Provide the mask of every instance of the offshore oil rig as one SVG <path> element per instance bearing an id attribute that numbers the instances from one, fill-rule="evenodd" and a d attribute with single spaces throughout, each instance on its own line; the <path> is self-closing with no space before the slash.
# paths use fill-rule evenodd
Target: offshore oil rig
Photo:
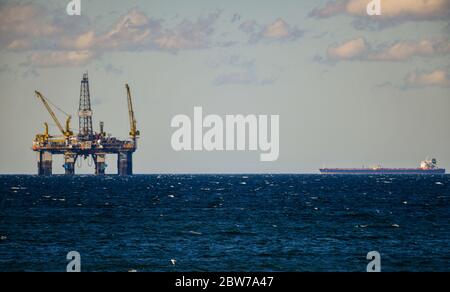
<path id="1" fill-rule="evenodd" d="M 87 159 L 92 158 L 96 175 L 105 175 L 106 166 L 106 155 L 111 154 L 117 155 L 117 167 L 119 175 L 133 175 L 133 154 L 137 149 L 137 140 L 140 134 L 138 130 L 133 108 L 130 87 L 126 83 L 128 110 L 130 125 L 130 140 L 120 140 L 104 132 L 104 122 L 99 122 L 99 132 L 94 132 L 93 127 L 93 113 L 91 104 L 88 73 L 84 73 L 81 83 L 78 117 L 79 117 L 79 133 L 75 135 L 70 126 L 71 116 L 56 106 L 47 98 L 38 91 L 35 92 L 36 96 L 43 104 L 61 133 L 61 135 L 55 136 L 49 134 L 49 124 L 44 122 L 45 128 L 44 134 L 39 134 L 34 138 L 32 150 L 38 153 L 37 163 L 38 171 L 38 175 L 47 176 L 52 175 L 53 155 L 64 155 L 64 167 L 66 175 L 75 175 L 76 161 L 82 158 Z M 61 124 L 54 111 L 52 106 L 67 117 L 65 127 Z"/>

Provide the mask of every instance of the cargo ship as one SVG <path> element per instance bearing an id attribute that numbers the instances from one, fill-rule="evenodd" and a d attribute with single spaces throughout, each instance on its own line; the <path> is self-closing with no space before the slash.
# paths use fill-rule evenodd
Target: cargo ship
<path id="1" fill-rule="evenodd" d="M 416 168 L 384 168 L 380 166 L 369 168 L 326 168 L 320 169 L 321 174 L 342 175 L 371 175 L 375 174 L 382 175 L 398 174 L 405 175 L 442 175 L 446 173 L 446 170 L 438 167 L 436 159 L 427 160 L 421 161 L 420 167 Z"/>

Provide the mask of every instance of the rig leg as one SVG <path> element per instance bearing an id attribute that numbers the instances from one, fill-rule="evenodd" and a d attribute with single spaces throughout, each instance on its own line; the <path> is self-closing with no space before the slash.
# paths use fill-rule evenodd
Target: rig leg
<path id="1" fill-rule="evenodd" d="M 133 154 L 129 152 L 122 152 L 118 154 L 118 174 L 123 176 L 132 175 L 133 175 L 132 164 L 132 158 Z"/>
<path id="2" fill-rule="evenodd" d="M 38 175 L 43 176 L 48 176 L 52 175 L 52 155 L 50 152 L 42 151 L 40 152 L 38 152 Z"/>
<path id="3" fill-rule="evenodd" d="M 72 153 L 65 153 L 64 155 L 65 163 L 63 166 L 65 170 L 65 174 L 68 175 L 73 175 L 75 174 L 75 170 L 76 154 Z"/>
<path id="4" fill-rule="evenodd" d="M 97 154 L 94 156 L 95 168 L 95 174 L 98 175 L 104 175 L 107 166 L 105 162 L 106 162 L 106 155 L 104 154 Z"/>

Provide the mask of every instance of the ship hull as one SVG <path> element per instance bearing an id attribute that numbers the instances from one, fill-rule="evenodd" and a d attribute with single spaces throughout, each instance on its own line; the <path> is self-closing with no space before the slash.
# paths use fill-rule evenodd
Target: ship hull
<path id="1" fill-rule="evenodd" d="M 434 169 L 426 170 L 418 168 L 416 169 L 390 169 L 386 168 L 374 169 L 367 168 L 367 169 L 362 168 L 360 169 L 344 169 L 333 168 L 329 169 L 320 169 L 321 174 L 340 175 L 444 175 L 447 171 L 444 169 Z"/>

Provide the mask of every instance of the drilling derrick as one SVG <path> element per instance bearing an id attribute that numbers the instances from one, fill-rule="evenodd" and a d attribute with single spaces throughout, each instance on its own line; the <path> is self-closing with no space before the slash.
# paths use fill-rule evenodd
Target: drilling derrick
<path id="1" fill-rule="evenodd" d="M 93 138 L 93 133 L 92 118 L 93 112 L 92 112 L 90 96 L 89 81 L 88 75 L 89 74 L 85 73 L 81 82 L 79 109 L 78 115 L 79 117 L 79 136 L 80 140 L 88 141 Z"/>

